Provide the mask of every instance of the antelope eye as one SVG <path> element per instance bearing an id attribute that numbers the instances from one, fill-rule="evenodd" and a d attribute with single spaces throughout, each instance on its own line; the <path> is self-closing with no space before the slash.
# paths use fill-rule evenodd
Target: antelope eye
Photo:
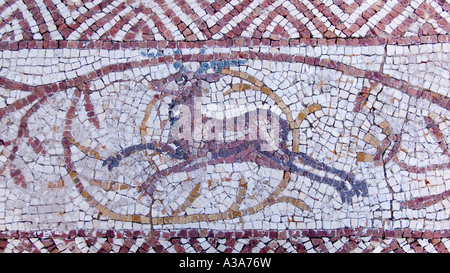
<path id="1" fill-rule="evenodd" d="M 184 75 L 179 78 L 175 79 L 175 82 L 179 85 L 184 85 L 187 81 L 187 77 Z"/>

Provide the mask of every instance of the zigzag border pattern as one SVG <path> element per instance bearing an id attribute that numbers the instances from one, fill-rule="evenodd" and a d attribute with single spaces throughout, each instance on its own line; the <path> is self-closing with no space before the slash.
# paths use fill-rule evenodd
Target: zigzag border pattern
<path id="1" fill-rule="evenodd" d="M 116 1 L 48 0 L 5 0 L 0 6 L 0 50 L 75 48 L 81 49 L 170 48 L 232 47 L 318 45 L 345 45 L 349 46 L 429 44 L 439 42 L 450 42 L 450 2 L 443 0 L 334 0 L 295 0 L 291 1 L 273 0 L 249 1 L 223 0 L 219 1 L 197 0 Z M 0 232 L 0 253 L 15 252 L 307 252 L 434 252 L 448 253 L 450 249 L 450 231 L 427 231 L 367 229 L 309 230 L 270 231 L 250 230 L 226 232 L 210 230 L 183 229 L 179 230 L 137 231 L 123 231 L 73 230 L 66 233 L 24 232 L 18 231 Z M 450 106 L 448 99 L 434 94 L 428 90 L 416 89 L 404 82 L 376 72 L 366 71 L 326 59 L 278 54 L 263 54 L 243 51 L 233 52 L 230 56 L 293 61 L 332 69 L 370 79 L 399 89 L 409 95 L 426 99 L 449 110 Z M 32 88 L 38 98 L 63 87 L 55 85 Z M 434 200 L 434 195 L 428 199 L 413 200 L 403 205 L 412 208 L 421 207 Z M 24 99 L 5 109 L 0 110 L 0 117 L 31 102 Z M 125 66 L 146 65 L 168 60 L 163 57 L 146 60 L 141 63 L 130 63 Z M 183 60 L 199 61 L 206 56 L 194 55 L 174 56 Z M 21 84 L 0 78 L 0 85 L 15 88 Z M 28 141 L 39 152 L 42 147 L 36 139 L 30 137 Z M 111 66 L 104 69 L 121 70 L 120 66 Z M 11 172 L 17 173 L 19 184 L 21 173 L 11 168 Z M 449 195 L 447 190 L 442 198 L 437 196 L 439 200 Z M 208 57 L 220 59 L 220 54 Z M 90 82 L 86 75 L 82 82 Z M 27 99 L 37 99 L 34 94 Z"/>
<path id="2" fill-rule="evenodd" d="M 253 230 L 231 231 L 220 231 L 197 229 L 172 230 L 142 232 L 129 230 L 121 231 L 107 230 L 103 231 L 73 230 L 61 234 L 51 233 L 53 234 L 18 232 L 0 233 L 0 253 L 147 253 L 449 253 L 450 245 L 450 231 L 416 231 L 369 229 L 306 230 L 284 231 L 265 231 Z"/>
<path id="3" fill-rule="evenodd" d="M 45 40 L 81 40 L 142 41 L 147 40 L 170 41 L 200 41 L 239 37 L 266 38 L 273 40 L 285 40 L 301 38 L 356 38 L 379 37 L 404 37 L 449 34 L 450 29 L 449 21 L 450 3 L 443 0 L 414 0 L 364 1 L 356 0 L 349 4 L 345 1 L 292 0 L 228 1 L 183 0 L 171 1 L 162 0 L 152 1 L 127 1 L 131 4 L 116 0 L 96 1 L 19 0 L 7 0 L 0 7 L 0 41 Z"/>

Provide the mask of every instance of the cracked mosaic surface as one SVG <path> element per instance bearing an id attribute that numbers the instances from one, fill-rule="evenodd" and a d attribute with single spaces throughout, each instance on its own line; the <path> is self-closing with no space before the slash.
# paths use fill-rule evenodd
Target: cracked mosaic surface
<path id="1" fill-rule="evenodd" d="M 450 69 L 449 2 L 436 0 L 402 1 L 168 1 L 108 1 L 0 0 L 0 251 L 9 252 L 99 252 L 422 252 L 448 252 L 450 223 L 450 154 L 449 149 Z"/>

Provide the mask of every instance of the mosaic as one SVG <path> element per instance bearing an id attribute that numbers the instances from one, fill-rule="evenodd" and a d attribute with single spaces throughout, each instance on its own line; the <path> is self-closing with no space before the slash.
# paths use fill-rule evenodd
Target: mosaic
<path id="1" fill-rule="evenodd" d="M 398 1 L 353 0 L 319 1 L 212 1 L 200 0 L 116 1 L 2 0 L 0 4 L 0 252 L 447 252 L 450 248 L 450 127 L 450 49 L 449 2 L 436 0 Z"/>

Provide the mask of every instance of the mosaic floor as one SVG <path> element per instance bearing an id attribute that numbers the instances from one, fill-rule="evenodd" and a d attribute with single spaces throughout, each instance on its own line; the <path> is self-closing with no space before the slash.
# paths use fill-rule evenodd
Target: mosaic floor
<path id="1" fill-rule="evenodd" d="M 268 0 L 167 0 L 145 1 L 93 0 L 0 0 L 0 252 L 415 252 L 448 252 L 450 248 L 450 109 L 450 2 L 443 0 L 310 0 L 278 1 Z"/>

